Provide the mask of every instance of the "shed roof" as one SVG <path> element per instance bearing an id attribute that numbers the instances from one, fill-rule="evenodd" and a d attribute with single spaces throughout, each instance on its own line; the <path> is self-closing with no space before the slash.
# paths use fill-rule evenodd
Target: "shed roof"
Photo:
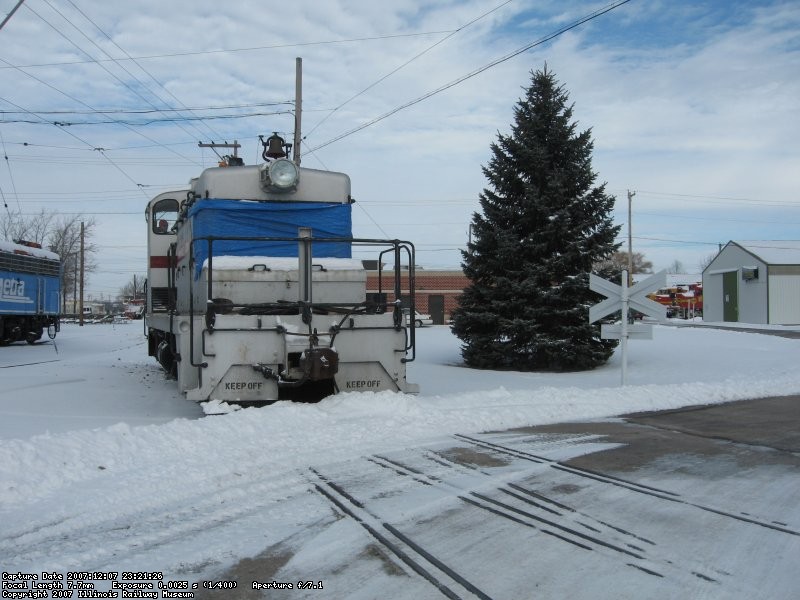
<path id="1" fill-rule="evenodd" d="M 754 255 L 768 265 L 800 265 L 800 241 L 794 240 L 781 240 L 777 241 L 734 241 L 730 242 L 738 245 L 748 252 Z"/>

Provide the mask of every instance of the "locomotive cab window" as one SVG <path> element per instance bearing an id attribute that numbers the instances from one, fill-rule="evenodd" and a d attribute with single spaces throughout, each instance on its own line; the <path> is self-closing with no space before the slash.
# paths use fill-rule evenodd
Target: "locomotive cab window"
<path id="1" fill-rule="evenodd" d="M 179 205 L 177 199 L 164 199 L 154 204 L 152 212 L 152 229 L 155 234 L 170 234 L 173 227 L 177 219 Z"/>

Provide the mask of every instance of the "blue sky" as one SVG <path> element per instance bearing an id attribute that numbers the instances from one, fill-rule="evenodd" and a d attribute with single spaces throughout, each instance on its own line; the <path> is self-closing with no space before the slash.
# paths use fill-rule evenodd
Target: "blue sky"
<path id="1" fill-rule="evenodd" d="M 593 128 L 595 172 L 617 198 L 616 220 L 627 232 L 627 189 L 636 190 L 633 205 L 634 250 L 641 252 L 659 269 L 679 260 L 687 271 L 697 271 L 699 263 L 730 239 L 800 239 L 800 105 L 800 2 L 633 1 L 332 144 L 325 143 L 611 4 L 607 2 L 505 0 L 362 0 L 297 0 L 276 10 L 254 0 L 234 3 L 138 0 L 123 4 L 94 0 L 27 0 L 0 33 L 0 132 L 7 160 L 0 168 L 0 186 L 9 209 L 30 213 L 45 208 L 96 215 L 102 258 L 88 285 L 95 297 L 112 295 L 145 265 L 144 204 L 157 192 L 182 186 L 217 158 L 197 142 L 239 139 L 246 163 L 257 162 L 257 135 L 279 131 L 291 137 L 295 56 L 303 57 L 305 166 L 344 171 L 353 179 L 355 235 L 409 239 L 417 245 L 419 263 L 426 268 L 458 267 L 471 216 L 485 182 L 481 171 L 497 132 L 508 133 L 514 106 L 533 71 L 547 63 L 569 92 L 580 129 Z M 186 107 L 205 109 L 192 114 L 235 115 L 239 118 L 141 124 L 141 120 L 187 116 Z M 55 126 L 52 121 L 77 122 L 101 120 L 93 110 L 150 109 L 162 112 L 105 115 L 115 123 Z M 8 13 L 17 0 L 0 0 L 0 14 Z"/>

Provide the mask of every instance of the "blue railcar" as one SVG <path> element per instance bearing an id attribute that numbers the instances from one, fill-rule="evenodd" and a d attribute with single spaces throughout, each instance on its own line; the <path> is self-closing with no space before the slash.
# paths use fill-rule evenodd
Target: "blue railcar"
<path id="1" fill-rule="evenodd" d="M 42 249 L 39 245 L 26 242 L 14 243 L 0 240 L 0 345 L 7 345 L 14 342 L 25 340 L 31 345 L 41 338 L 46 327 L 50 336 L 54 337 L 59 328 L 61 277 L 61 263 L 58 255 Z"/>

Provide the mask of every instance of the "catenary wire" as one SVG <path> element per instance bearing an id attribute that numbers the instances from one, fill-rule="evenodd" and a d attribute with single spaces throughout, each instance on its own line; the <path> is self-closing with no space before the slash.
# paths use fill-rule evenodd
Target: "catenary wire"
<path id="1" fill-rule="evenodd" d="M 345 132 L 313 148 L 312 151 L 316 151 L 352 135 L 385 119 L 401 111 L 455 86 L 521 54 L 535 47 L 543 44 L 581 25 L 613 10 L 631 1 L 632 0 L 618 0 L 618 1 L 597 10 L 541 38 L 487 64 L 448 83 L 428 92 L 360 125 Z"/>
<path id="2" fill-rule="evenodd" d="M 133 60 L 134 64 L 154 82 L 159 88 L 163 90 L 183 108 L 186 108 L 185 104 L 157 79 L 135 59 L 131 58 L 130 54 L 118 44 L 96 23 L 87 15 L 71 0 L 67 0 L 79 13 L 101 33 L 104 37 L 127 57 Z M 205 127 L 214 137 L 223 137 L 206 123 L 202 122 Z M 119 61 L 115 59 L 115 64 L 127 72 L 130 73 Z M 159 95 L 150 90 L 154 96 L 163 102 Z M 197 132 L 203 134 L 198 127 L 192 126 Z M 131 74 L 137 82 L 143 83 L 137 78 Z M 96 43 L 91 42 L 96 46 L 102 50 Z M 45 0 L 49 5 L 49 0 Z M 150 89 L 146 85 L 145 89 Z M 106 53 L 111 59 L 110 54 Z"/>
<path id="3" fill-rule="evenodd" d="M 187 57 L 215 54 L 235 53 L 288 48 L 313 46 L 386 40 L 400 38 L 419 37 L 451 33 L 450 29 L 437 31 L 398 34 L 322 41 L 281 44 L 241 48 L 208 50 L 198 51 L 145 55 L 115 60 L 146 60 L 166 58 Z M 32 68 L 86 64 L 94 62 L 111 62 L 115 59 L 101 59 L 97 61 L 88 61 L 84 60 L 49 63 L 40 63 L 19 65 L 24 68 Z M 0 66 L 0 71 L 11 67 Z"/>
<path id="4" fill-rule="evenodd" d="M 303 138 L 304 139 L 310 135 L 329 118 L 336 112 L 355 99 L 381 83 L 413 62 L 449 39 L 458 33 L 510 3 L 514 0 L 506 0 L 506 1 L 475 18 L 447 34 L 447 35 L 403 63 L 342 103 L 333 109 L 318 122 Z"/>
<path id="5" fill-rule="evenodd" d="M 60 36 L 79 51 L 87 56 L 93 64 L 95 64 L 118 82 L 130 92 L 145 102 L 154 109 L 159 110 L 150 100 L 137 90 L 132 87 L 132 85 L 125 81 L 110 70 L 103 64 L 98 63 L 94 57 L 93 57 L 62 31 L 43 16 L 28 5 L 26 8 L 52 29 Z M 82 31 L 67 17 L 47 0 L 41 0 L 82 36 L 104 54 L 115 60 L 110 55 L 87 35 Z M 144 83 L 123 66 L 118 64 L 114 61 L 116 65 L 120 68 L 138 83 L 160 101 L 164 101 Z M 180 124 L 177 126 L 182 129 L 186 134 L 190 133 Z M 126 123 L 119 121 L 111 121 L 117 124 L 126 125 Z"/>
<path id="6" fill-rule="evenodd" d="M 144 194 L 143 185 L 137 182 L 125 171 L 110 158 L 105 153 L 102 148 L 95 147 L 87 141 L 64 128 L 57 128 L 87 146 L 100 152 L 105 159 L 127 179 L 139 188 L 141 189 Z M 0 101 L 6 102 L 6 103 L 35 116 L 37 116 L 7 99 L 0 97 Z M 1 57 L 0 61 L 5 61 Z"/>
<path id="7" fill-rule="evenodd" d="M 21 208 L 19 198 L 14 180 L 10 162 L 6 148 L 5 140 L 3 136 L 0 130 L 0 142 L 2 143 L 3 151 L 5 162 L 9 175 L 9 179 L 11 184 L 12 192 L 17 202 L 18 207 L 21 211 Z M 6 209 L 10 214 L 9 208 L 5 198 L 5 194 L 3 194 L 3 202 Z"/>
<path id="8" fill-rule="evenodd" d="M 82 105 L 91 110 L 96 110 L 95 108 L 63 91 L 49 83 L 20 68 L 14 67 L 20 72 L 47 87 Z M 156 140 L 136 130 L 132 127 L 127 125 L 121 125 L 133 133 L 186 160 L 192 161 L 192 159 L 184 156 L 173 149 L 160 143 Z M 7 103 L 27 113 L 35 116 L 43 121 L 47 120 L 38 115 L 6 99 L 0 98 Z M 63 127 L 57 127 L 59 130 L 64 131 L 73 137 L 91 148 L 97 148 L 95 146 L 77 136 L 73 133 L 69 132 Z M 117 167 L 130 180 L 136 182 L 126 173 Z M 3 63 L 11 65 L 5 59 L 0 58 Z M 106 157 L 113 164 L 110 158 Z"/>

